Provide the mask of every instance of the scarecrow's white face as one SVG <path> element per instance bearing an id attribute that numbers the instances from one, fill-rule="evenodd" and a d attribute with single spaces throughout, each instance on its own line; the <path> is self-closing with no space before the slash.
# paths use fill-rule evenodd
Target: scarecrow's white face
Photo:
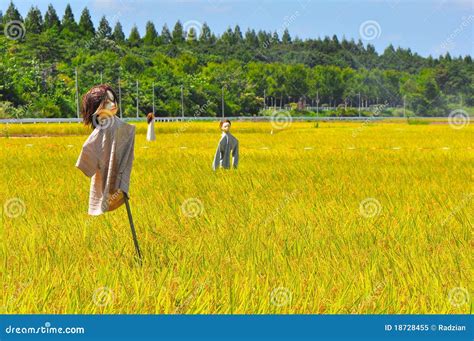
<path id="1" fill-rule="evenodd" d="M 112 92 L 109 90 L 107 90 L 107 98 L 105 102 L 104 107 L 106 109 L 112 111 L 117 109 L 116 101 L 114 96 Z"/>
<path id="2" fill-rule="evenodd" d="M 228 133 L 230 129 L 230 123 L 228 122 L 224 122 L 221 128 L 221 129 L 223 132 Z"/>
<path id="3" fill-rule="evenodd" d="M 115 98 L 113 94 L 110 90 L 107 90 L 107 96 L 100 108 L 98 110 L 98 114 L 101 115 L 112 116 L 116 114 L 118 109 L 117 103 Z"/>

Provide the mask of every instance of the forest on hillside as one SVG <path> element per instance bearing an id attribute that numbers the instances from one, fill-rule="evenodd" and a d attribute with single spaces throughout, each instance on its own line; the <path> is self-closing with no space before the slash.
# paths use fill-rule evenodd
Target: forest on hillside
<path id="1" fill-rule="evenodd" d="M 136 26 L 126 35 L 120 22 L 109 23 L 105 15 L 95 27 L 89 11 L 85 7 L 77 21 L 69 4 L 60 16 L 51 4 L 44 14 L 35 6 L 22 15 L 11 1 L 6 9 L 0 9 L 0 117 L 76 117 L 76 70 L 80 97 L 92 86 L 101 82 L 110 84 L 116 89 L 120 83 L 123 112 L 125 116 L 144 115 L 153 109 L 153 92 L 156 116 L 181 116 L 181 101 L 184 101 L 185 116 L 220 116 L 223 96 L 226 116 L 258 115 L 265 106 L 296 108 L 297 102 L 324 107 L 338 107 L 338 115 L 353 115 L 359 106 L 366 108 L 376 105 L 382 105 L 387 108 L 400 108 L 405 104 L 409 112 L 422 116 L 447 116 L 452 109 L 474 106 L 474 69 L 471 56 L 452 56 L 448 53 L 440 56 L 423 57 L 410 50 L 390 45 L 381 54 L 377 53 L 373 45 L 336 36 L 303 40 L 292 36 L 287 28 L 280 32 L 257 31 L 250 29 L 243 32 L 239 26 L 229 27 L 222 35 L 216 35 L 206 23 L 194 23 L 189 28 L 180 21 L 169 27 L 164 23 L 160 31 L 152 21 L 146 22 L 146 32 L 142 37 Z M 389 114 L 397 114 L 396 109 Z"/>

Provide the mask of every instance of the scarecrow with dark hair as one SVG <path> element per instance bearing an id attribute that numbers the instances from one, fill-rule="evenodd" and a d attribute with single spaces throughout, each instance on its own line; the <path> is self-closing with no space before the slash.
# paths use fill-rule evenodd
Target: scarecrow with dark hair
<path id="1" fill-rule="evenodd" d="M 225 169 L 233 168 L 237 168 L 239 160 L 239 143 L 237 139 L 230 133 L 231 122 L 227 119 L 220 122 L 220 128 L 222 132 L 221 138 L 218 145 L 214 158 L 213 165 L 213 171 L 221 167 Z M 232 166 L 231 163 L 231 154 L 232 156 Z"/>
<path id="2" fill-rule="evenodd" d="M 115 210 L 125 202 L 135 248 L 140 264 L 142 264 L 142 257 L 134 226 L 129 201 L 129 185 L 134 155 L 135 127 L 124 122 L 115 116 L 118 109 L 116 92 L 109 85 L 103 84 L 91 88 L 82 98 L 82 114 L 84 124 L 94 129 L 84 144 L 76 165 L 86 176 L 91 177 L 88 214 L 93 215 L 100 215 L 105 212 Z"/>
<path id="3" fill-rule="evenodd" d="M 93 215 L 99 215 L 105 212 L 114 210 L 123 204 L 126 195 L 128 199 L 130 177 L 134 155 L 135 127 L 124 122 L 116 116 L 118 108 L 116 93 L 109 85 L 104 84 L 92 87 L 82 98 L 82 114 L 84 124 L 93 128 L 92 132 L 84 144 L 76 165 L 86 176 L 91 177 L 91 182 L 88 214 Z"/>
<path id="4" fill-rule="evenodd" d="M 155 117 L 153 113 L 151 112 L 147 114 L 147 122 L 148 126 L 147 131 L 147 141 L 155 141 L 156 139 L 154 125 Z"/>

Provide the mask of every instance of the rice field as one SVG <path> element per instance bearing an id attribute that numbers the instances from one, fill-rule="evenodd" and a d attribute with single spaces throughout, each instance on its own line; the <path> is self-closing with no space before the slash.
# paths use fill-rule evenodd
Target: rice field
<path id="1" fill-rule="evenodd" d="M 271 124 L 234 121 L 231 132 L 240 140 L 240 165 L 238 170 L 212 172 L 211 164 L 220 134 L 217 123 L 156 123 L 157 141 L 146 142 L 146 123 L 137 123 L 134 166 L 131 180 L 130 201 L 144 262 L 141 267 L 137 264 L 125 207 L 98 217 L 87 216 L 90 180 L 74 166 L 88 131 L 79 124 L 0 125 L 0 175 L 2 290 L 0 305 L 1 313 L 104 314 L 386 314 L 472 314 L 473 271 L 474 131 L 472 124 L 455 130 L 449 124 L 363 123 L 324 123 L 294 122 L 284 130 L 273 129 Z"/>

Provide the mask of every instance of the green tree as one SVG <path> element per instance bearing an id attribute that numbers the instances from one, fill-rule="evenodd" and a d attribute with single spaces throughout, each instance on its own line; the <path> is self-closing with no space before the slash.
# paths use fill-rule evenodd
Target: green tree
<path id="1" fill-rule="evenodd" d="M 78 27 L 74 17 L 74 15 L 71 7 L 70 4 L 67 4 L 61 23 L 63 31 L 66 30 L 70 33 L 74 34 L 77 33 Z"/>
<path id="2" fill-rule="evenodd" d="M 175 43 L 179 43 L 184 42 L 184 34 L 183 27 L 180 21 L 177 21 L 174 27 L 172 34 L 172 41 Z"/>
<path id="3" fill-rule="evenodd" d="M 167 44 L 171 43 L 172 39 L 172 37 L 167 25 L 165 24 L 162 29 L 161 35 L 160 37 L 161 43 L 166 44 Z"/>
<path id="4" fill-rule="evenodd" d="M 145 45 L 153 45 L 157 43 L 158 38 L 158 34 L 153 23 L 154 22 L 148 21 L 146 24 L 146 32 L 143 40 Z"/>
<path id="5" fill-rule="evenodd" d="M 99 25 L 97 30 L 97 34 L 100 38 L 104 38 L 109 39 L 112 37 L 112 30 L 105 16 L 102 16 L 101 21 L 100 19 Z"/>
<path id="6" fill-rule="evenodd" d="M 235 38 L 234 33 L 231 28 L 232 27 L 228 27 L 227 29 L 222 35 L 220 39 L 220 41 L 227 45 L 231 45 L 236 43 L 236 39 Z"/>
<path id="7" fill-rule="evenodd" d="M 137 47 L 140 45 L 141 41 L 141 38 L 138 29 L 136 25 L 134 25 L 131 30 L 128 40 L 128 42 L 129 46 L 133 47 Z"/>
<path id="8" fill-rule="evenodd" d="M 186 35 L 186 41 L 192 43 L 196 42 L 197 40 L 197 33 L 194 27 L 190 27 Z"/>
<path id="9" fill-rule="evenodd" d="M 34 7 L 32 6 L 27 15 L 25 19 L 25 25 L 26 31 L 32 33 L 36 34 L 40 34 L 42 31 L 43 24 L 43 20 L 42 15 L 38 7 Z"/>
<path id="10" fill-rule="evenodd" d="M 255 31 L 255 30 L 251 29 L 253 30 L 248 29 L 245 34 L 245 42 L 248 46 L 256 48 L 259 46 L 259 43 L 257 35 Z"/>
<path id="11" fill-rule="evenodd" d="M 285 29 L 282 36 L 282 43 L 286 45 L 291 44 L 292 40 L 291 41 L 291 37 L 287 28 L 285 28 Z"/>
<path id="12" fill-rule="evenodd" d="M 211 36 L 212 34 L 210 28 L 207 24 L 208 23 L 203 23 L 200 36 L 199 37 L 199 41 L 203 43 L 210 43 L 211 41 Z"/>
<path id="13" fill-rule="evenodd" d="M 91 19 L 90 13 L 87 7 L 85 7 L 82 12 L 81 15 L 79 22 L 79 25 L 78 25 L 80 33 L 88 37 L 93 36 L 95 33 L 95 29 Z"/>
<path id="14" fill-rule="evenodd" d="M 56 29 L 60 29 L 61 25 L 60 20 L 52 4 L 50 4 L 45 14 L 44 19 L 44 27 L 45 29 L 49 29 L 53 28 Z"/>
<path id="15" fill-rule="evenodd" d="M 118 43 L 122 43 L 125 41 L 125 37 L 121 23 L 118 20 L 116 24 L 115 24 L 113 32 L 112 37 L 113 40 Z"/>
<path id="16" fill-rule="evenodd" d="M 234 29 L 234 30 L 233 34 L 235 43 L 239 43 L 243 42 L 243 36 L 239 25 L 236 25 Z"/>
<path id="17" fill-rule="evenodd" d="M 6 24 L 9 22 L 14 21 L 23 21 L 23 19 L 20 13 L 12 1 L 11 1 L 8 8 L 7 9 L 4 16 L 3 17 L 3 23 Z"/>

